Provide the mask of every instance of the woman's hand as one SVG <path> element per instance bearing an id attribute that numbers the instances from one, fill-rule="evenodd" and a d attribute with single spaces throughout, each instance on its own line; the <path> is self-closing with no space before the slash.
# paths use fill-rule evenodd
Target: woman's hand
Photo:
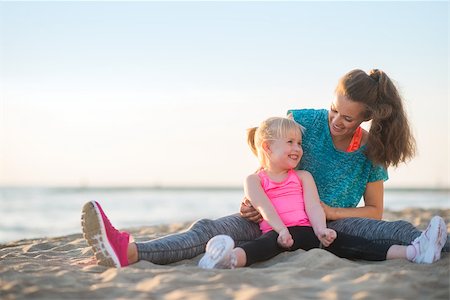
<path id="1" fill-rule="evenodd" d="M 329 206 L 323 202 L 321 200 L 320 203 L 325 214 L 326 218 L 326 220 L 335 220 L 334 208 Z"/>
<path id="2" fill-rule="evenodd" d="M 336 231 L 332 229 L 327 228 L 323 228 L 325 229 L 319 231 L 317 234 L 318 239 L 319 239 L 323 246 L 327 247 L 336 239 L 337 235 Z"/>
<path id="3" fill-rule="evenodd" d="M 366 185 L 366 189 L 364 193 L 364 206 L 360 207 L 349 207 L 345 208 L 341 207 L 335 207 L 329 206 L 322 201 L 321 204 L 323 210 L 326 216 L 326 220 L 330 221 L 337 220 L 344 218 L 358 217 L 359 218 L 369 218 L 379 220 L 383 219 L 382 218 L 384 206 L 383 205 L 383 189 L 384 189 L 382 180 L 379 181 L 371 182 Z"/>
<path id="4" fill-rule="evenodd" d="M 278 244 L 282 247 L 285 248 L 290 248 L 293 244 L 294 242 L 292 237 L 287 228 L 286 228 L 282 230 L 281 230 L 277 239 Z"/>
<path id="5" fill-rule="evenodd" d="M 258 223 L 262 221 L 263 219 L 260 213 L 251 205 L 250 201 L 246 198 L 245 197 L 241 203 L 240 210 L 240 214 L 242 217 L 247 219 L 253 222 Z"/>

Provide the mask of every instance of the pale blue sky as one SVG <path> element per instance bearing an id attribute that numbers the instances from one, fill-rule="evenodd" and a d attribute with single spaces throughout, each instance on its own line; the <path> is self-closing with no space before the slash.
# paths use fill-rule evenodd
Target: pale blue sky
<path id="1" fill-rule="evenodd" d="M 122 2 L 0 2 L 0 185 L 220 185 L 240 185 L 244 177 L 255 169 L 257 162 L 248 149 L 245 140 L 245 130 L 268 117 L 284 115 L 289 108 L 328 108 L 338 78 L 351 69 L 381 68 L 396 81 L 402 94 L 419 147 L 418 155 L 410 164 L 391 171 L 388 186 L 408 186 L 449 187 L 449 7 L 447 2 Z"/>

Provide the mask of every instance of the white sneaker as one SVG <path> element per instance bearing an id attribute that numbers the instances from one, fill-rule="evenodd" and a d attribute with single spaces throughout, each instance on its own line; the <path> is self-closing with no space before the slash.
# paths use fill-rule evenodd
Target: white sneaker
<path id="1" fill-rule="evenodd" d="M 232 250 L 233 250 L 234 246 L 234 241 L 230 236 L 226 235 L 218 235 L 209 240 L 206 246 L 206 251 L 204 255 L 201 259 L 198 264 L 200 268 L 209 269 L 233 269 L 236 265 L 236 257 Z"/>
<path id="2" fill-rule="evenodd" d="M 431 220 L 426 230 L 418 237 L 412 242 L 412 244 L 416 251 L 416 254 L 412 261 L 418 263 L 426 263 L 430 264 L 440 259 L 442 249 L 447 239 L 447 230 L 446 225 L 443 219 L 438 216 L 434 216 Z"/>

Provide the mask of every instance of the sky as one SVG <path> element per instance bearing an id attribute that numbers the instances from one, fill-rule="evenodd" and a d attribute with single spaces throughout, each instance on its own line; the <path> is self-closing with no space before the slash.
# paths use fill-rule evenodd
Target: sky
<path id="1" fill-rule="evenodd" d="M 288 109 L 309 108 L 329 108 L 339 77 L 353 69 L 382 69 L 393 79 L 405 101 L 405 106 L 418 146 L 418 155 L 410 162 L 390 171 L 386 187 L 416 187 L 449 188 L 449 1 L 429 2 L 176 2 L 37 2 L 0 2 L 0 186 L 240 186 L 246 176 L 255 170 L 258 163 L 246 144 L 246 129 L 255 126 L 268 117 L 285 115 Z"/>

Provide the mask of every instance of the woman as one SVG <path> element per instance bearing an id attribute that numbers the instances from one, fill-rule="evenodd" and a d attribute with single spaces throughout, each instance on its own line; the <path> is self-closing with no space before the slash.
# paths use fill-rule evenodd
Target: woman
<path id="1" fill-rule="evenodd" d="M 306 153 L 297 168 L 309 171 L 314 177 L 326 216 L 329 221 L 328 227 L 334 230 L 390 245 L 399 244 L 408 245 L 422 233 L 409 223 L 404 221 L 389 222 L 381 221 L 383 209 L 383 182 L 388 178 L 386 169 L 406 161 L 414 156 L 415 147 L 401 99 L 396 88 L 388 76 L 380 70 L 373 70 L 368 74 L 360 70 L 353 70 L 342 77 L 336 89 L 336 98 L 329 111 L 323 110 L 291 110 L 292 117 L 305 127 L 303 146 Z M 146 242 L 130 243 L 128 233 L 116 231 L 97 202 L 87 202 L 83 208 L 83 233 L 89 244 L 93 247 L 99 264 L 118 267 L 122 267 L 141 260 L 146 260 L 156 264 L 166 264 L 194 257 L 204 252 L 206 243 L 213 237 L 220 234 L 229 235 L 237 244 L 257 238 L 261 233 L 257 224 L 261 217 L 257 211 L 248 204 L 248 199 L 241 206 L 241 216 L 233 215 L 214 220 L 202 219 L 193 224 L 187 231 Z M 371 120 L 371 127 L 368 133 L 360 127 L 360 123 Z M 259 192 L 258 197 L 266 197 L 262 188 L 258 186 Z M 364 207 L 356 207 L 362 196 L 364 200 Z M 448 239 L 443 251 L 449 251 Z"/>

